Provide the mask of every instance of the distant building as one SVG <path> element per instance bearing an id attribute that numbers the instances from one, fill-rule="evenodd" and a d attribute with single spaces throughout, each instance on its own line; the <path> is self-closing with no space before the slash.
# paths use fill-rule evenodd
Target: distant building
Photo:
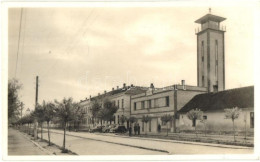
<path id="1" fill-rule="evenodd" d="M 177 112 L 180 114 L 179 128 L 185 130 L 192 129 L 196 125 L 203 128 L 203 124 L 198 120 L 196 124 L 187 118 L 186 113 L 191 110 L 197 108 L 201 110 L 204 114 L 203 119 L 206 120 L 207 129 L 213 131 L 228 131 L 232 130 L 232 123 L 231 119 L 225 119 L 225 113 L 224 109 L 236 107 L 240 108 L 242 111 L 238 119 L 235 120 L 235 124 L 236 130 L 244 131 L 246 126 L 248 131 L 253 131 L 254 125 L 254 86 L 249 87 L 237 88 L 214 93 L 214 92 L 210 93 L 200 94 L 195 96 Z"/>

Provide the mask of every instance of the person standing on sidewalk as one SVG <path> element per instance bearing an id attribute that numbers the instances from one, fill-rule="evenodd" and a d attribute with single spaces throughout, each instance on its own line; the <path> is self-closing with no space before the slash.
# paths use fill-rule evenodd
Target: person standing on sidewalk
<path id="1" fill-rule="evenodd" d="M 138 135 L 140 135 L 140 127 L 138 122 L 137 127 Z"/>
<path id="2" fill-rule="evenodd" d="M 137 124 L 135 122 L 134 127 L 134 132 L 136 136 L 137 133 Z"/>
<path id="3" fill-rule="evenodd" d="M 161 126 L 162 125 L 158 124 L 158 131 L 160 134 L 161 130 Z"/>
<path id="4" fill-rule="evenodd" d="M 129 130 L 129 136 L 133 135 L 132 134 L 132 127 L 130 125 Z"/>

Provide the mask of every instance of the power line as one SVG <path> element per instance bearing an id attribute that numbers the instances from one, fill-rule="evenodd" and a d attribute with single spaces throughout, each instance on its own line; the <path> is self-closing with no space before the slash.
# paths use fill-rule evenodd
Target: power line
<path id="1" fill-rule="evenodd" d="M 24 20 L 22 28 L 23 28 L 23 31 L 22 38 L 23 36 L 22 41 L 21 57 L 20 61 L 21 59 L 20 63 L 21 61 L 20 65 L 21 63 L 21 69 L 20 73 L 22 73 L 22 65 L 23 61 L 24 49 L 24 45 L 26 30 L 25 31 L 26 27 L 26 16 L 27 18 L 26 13 L 27 13 L 25 9 L 24 10 L 23 16 Z"/>
<path id="2" fill-rule="evenodd" d="M 16 77 L 17 70 L 18 58 L 20 44 L 20 40 L 21 26 L 22 22 L 23 8 L 21 8 L 20 20 L 19 33 L 18 41 L 17 54 L 16 64 L 15 75 L 15 79 Z"/>

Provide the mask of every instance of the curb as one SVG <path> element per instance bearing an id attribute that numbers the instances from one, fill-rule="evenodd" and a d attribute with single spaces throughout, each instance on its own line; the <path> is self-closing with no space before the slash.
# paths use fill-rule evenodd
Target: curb
<path id="1" fill-rule="evenodd" d="M 118 135 L 112 135 L 108 134 L 110 135 L 97 134 L 97 135 L 106 136 L 117 137 L 128 138 L 139 139 L 155 141 L 168 142 L 175 143 L 188 144 L 199 145 L 206 146 L 217 147 L 224 148 L 241 149 L 250 149 L 255 147 L 240 146 L 236 145 L 219 144 L 210 143 L 202 142 L 185 141 L 181 140 L 162 139 L 159 139 L 147 137 L 139 137 L 131 136 L 133 137 Z"/>

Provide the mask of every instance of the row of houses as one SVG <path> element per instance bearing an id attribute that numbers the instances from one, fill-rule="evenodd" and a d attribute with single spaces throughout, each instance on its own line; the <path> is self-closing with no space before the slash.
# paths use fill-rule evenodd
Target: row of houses
<path id="1" fill-rule="evenodd" d="M 249 131 L 253 131 L 254 123 L 254 88 L 253 86 L 208 93 L 207 88 L 203 87 L 185 85 L 185 81 L 183 79 L 181 84 L 174 85 L 162 88 L 155 88 L 152 83 L 150 87 L 128 86 L 125 83 L 122 88 L 113 89 L 108 92 L 104 91 L 104 93 L 96 96 L 87 98 L 79 103 L 85 109 L 86 115 L 82 126 L 89 127 L 102 124 L 100 120 L 94 121 L 91 112 L 92 104 L 97 101 L 101 103 L 107 99 L 113 103 L 118 107 L 118 111 L 114 115 L 112 122 L 103 122 L 103 124 L 122 124 L 119 117 L 124 116 L 127 118 L 133 117 L 137 118 L 137 122 L 140 126 L 142 132 L 151 132 L 155 133 L 159 131 L 158 128 L 159 124 L 163 131 L 167 126 L 161 120 L 161 116 L 168 114 L 173 116 L 174 120 L 169 123 L 170 131 L 172 132 L 176 132 L 194 129 L 195 124 L 196 124 L 198 128 L 204 129 L 203 123 L 199 122 L 195 123 L 192 121 L 187 118 L 186 113 L 191 110 L 197 108 L 204 112 L 203 118 L 207 123 L 208 129 L 214 131 L 227 131 L 232 130 L 232 121 L 225 119 L 225 114 L 224 109 L 229 108 L 238 107 L 243 110 L 236 122 L 236 130 L 244 131 L 245 125 Z M 142 120 L 142 116 L 146 115 L 150 116 L 151 120 L 146 124 Z M 124 124 L 129 129 L 130 124 L 127 120 Z"/>

